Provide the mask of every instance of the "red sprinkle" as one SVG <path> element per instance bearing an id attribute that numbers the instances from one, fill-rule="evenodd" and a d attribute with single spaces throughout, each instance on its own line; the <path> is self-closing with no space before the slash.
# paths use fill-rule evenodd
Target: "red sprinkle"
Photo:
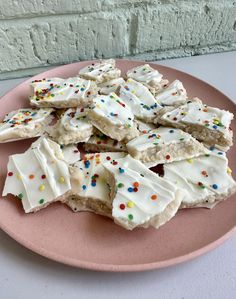
<path id="1" fill-rule="evenodd" d="M 121 210 L 124 210 L 125 209 L 125 205 L 124 204 L 120 204 L 120 206 L 119 206 Z"/>
<path id="2" fill-rule="evenodd" d="M 166 158 L 168 161 L 170 159 L 170 155 L 166 155 L 165 159 Z"/>
<path id="3" fill-rule="evenodd" d="M 44 173 L 41 177 L 41 179 L 45 179 L 46 177 L 46 175 Z"/>
<path id="4" fill-rule="evenodd" d="M 111 157 L 109 156 L 107 156 L 106 159 L 106 160 L 110 161 L 108 160 L 111 160 Z"/>
<path id="5" fill-rule="evenodd" d="M 8 176 L 13 176 L 13 172 L 8 172 Z"/>
<path id="6" fill-rule="evenodd" d="M 134 192 L 138 192 L 138 188 L 136 187 L 134 187 L 133 190 Z"/>

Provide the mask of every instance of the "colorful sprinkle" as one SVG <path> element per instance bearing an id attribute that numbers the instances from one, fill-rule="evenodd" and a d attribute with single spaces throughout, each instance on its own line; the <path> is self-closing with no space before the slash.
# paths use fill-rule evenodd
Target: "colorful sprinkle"
<path id="1" fill-rule="evenodd" d="M 86 189 L 86 185 L 83 185 L 82 188 L 84 191 Z"/>
<path id="2" fill-rule="evenodd" d="M 139 187 L 139 182 L 134 182 L 133 185 L 136 189 L 137 188 Z"/>
<path id="3" fill-rule="evenodd" d="M 65 182 L 65 178 L 62 176 L 61 176 L 58 181 L 59 181 L 59 183 L 63 184 Z"/>
<path id="4" fill-rule="evenodd" d="M 13 172 L 8 172 L 8 176 L 13 176 Z"/>
<path id="5" fill-rule="evenodd" d="M 32 174 L 30 174 L 29 177 L 29 179 L 34 179 L 35 176 Z"/>
<path id="6" fill-rule="evenodd" d="M 19 193 L 21 194 L 18 194 L 19 199 L 22 199 L 23 197 L 23 193 Z"/>
<path id="7" fill-rule="evenodd" d="M 151 196 L 152 201 L 153 200 L 156 200 L 157 198 L 157 194 L 156 196 L 155 194 Z"/>
<path id="8" fill-rule="evenodd" d="M 125 170 L 121 168 L 119 168 L 119 173 L 121 173 L 121 174 L 125 172 Z"/>
<path id="9" fill-rule="evenodd" d="M 166 160 L 168 160 L 170 159 L 170 155 L 166 155 L 165 159 L 166 157 Z"/>
<path id="10" fill-rule="evenodd" d="M 40 199 L 39 202 L 39 204 L 43 204 L 44 203 L 44 199 Z"/>
<path id="11" fill-rule="evenodd" d="M 125 208 L 125 204 L 120 204 L 120 206 L 119 206 L 121 210 L 124 210 Z"/>
<path id="12" fill-rule="evenodd" d="M 129 220 L 133 220 L 133 218 L 134 218 L 132 214 L 129 214 L 128 217 Z"/>
<path id="13" fill-rule="evenodd" d="M 117 187 L 120 188 L 124 187 L 124 184 L 122 183 L 118 183 Z"/>
<path id="14" fill-rule="evenodd" d="M 41 177 L 41 179 L 46 179 L 46 175 L 44 173 Z"/>
<path id="15" fill-rule="evenodd" d="M 218 189 L 218 185 L 217 184 L 213 184 L 212 187 L 214 189 Z"/>
<path id="16" fill-rule="evenodd" d="M 40 191 L 44 191 L 45 189 L 45 185 L 40 185 L 39 188 Z"/>
<path id="17" fill-rule="evenodd" d="M 128 190 L 128 192 L 133 192 L 133 188 L 131 187 L 129 187 Z"/>
<path id="18" fill-rule="evenodd" d="M 134 203 L 131 201 L 130 200 L 127 204 L 128 207 L 130 208 L 134 207 Z"/>

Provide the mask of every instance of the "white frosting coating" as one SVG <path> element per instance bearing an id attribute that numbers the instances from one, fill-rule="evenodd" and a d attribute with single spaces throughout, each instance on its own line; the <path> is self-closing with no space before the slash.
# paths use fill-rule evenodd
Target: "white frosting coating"
<path id="1" fill-rule="evenodd" d="M 211 147 L 210 150 L 210 154 L 191 159 L 170 163 L 164 165 L 164 177 L 175 184 L 179 187 L 184 189 L 185 195 L 183 202 L 184 205 L 194 205 L 205 201 L 209 197 L 213 197 L 227 196 L 230 189 L 231 190 L 236 190 L 236 184 L 231 175 L 228 166 L 228 161 L 224 152 L 223 152 Z"/>
<path id="2" fill-rule="evenodd" d="M 77 147 L 76 145 L 72 144 L 64 146 L 60 146 L 62 151 L 63 157 L 64 155 L 64 159 L 68 164 L 72 164 L 80 160 L 80 152 Z"/>
<path id="3" fill-rule="evenodd" d="M 8 173 L 3 192 L 3 196 L 4 196 L 10 193 L 19 197 L 22 201 L 23 206 L 26 213 L 38 210 L 52 202 L 70 190 L 71 186 L 70 181 L 70 176 L 67 163 L 63 160 L 63 156 L 59 145 L 46 138 L 41 138 L 31 145 L 31 147 L 24 153 L 10 156 L 8 164 Z"/>
<path id="4" fill-rule="evenodd" d="M 165 145 L 180 143 L 182 143 L 190 140 L 190 139 L 194 140 L 193 139 L 190 134 L 186 133 L 179 129 L 175 129 L 166 127 L 160 127 L 156 129 L 151 131 L 146 134 L 143 134 L 135 138 L 127 143 L 127 148 L 130 149 L 134 149 L 137 151 L 142 151 L 146 150 L 150 148 L 158 148 L 159 150 Z"/>
<path id="5" fill-rule="evenodd" d="M 103 163 L 107 162 L 110 163 L 114 163 L 117 158 L 123 158 L 126 154 L 121 152 L 117 153 L 113 152 L 107 153 L 103 153 L 87 154 L 78 162 L 75 165 L 78 170 L 79 175 L 81 178 L 78 188 L 77 193 L 78 196 L 83 199 L 94 199 L 106 203 L 109 207 L 111 204 L 111 202 L 109 193 L 110 191 L 105 178 L 104 173 Z"/>
<path id="6" fill-rule="evenodd" d="M 157 109 L 161 109 L 163 107 L 162 106 L 158 104 L 151 92 L 149 91 L 147 87 L 140 83 L 132 79 L 128 79 L 124 86 L 123 84 L 120 89 L 120 97 L 132 110 L 132 111 L 137 118 L 142 119 L 146 121 L 151 121 L 155 118 L 156 114 L 155 113 Z"/>
<path id="7" fill-rule="evenodd" d="M 37 137 L 43 133 L 42 130 L 39 131 L 36 129 L 38 125 L 41 126 L 45 123 L 45 127 L 52 119 L 50 115 L 53 110 L 52 108 L 43 108 L 39 109 L 35 108 L 24 108 L 11 112 L 5 116 L 2 122 L 0 122 L 0 141 L 10 141 L 20 139 L 22 138 L 20 136 L 16 136 L 17 132 L 26 130 L 32 132 L 36 131 L 33 137 Z"/>
<path id="8" fill-rule="evenodd" d="M 95 113 L 101 117 L 103 117 L 109 122 L 113 124 L 113 125 L 124 126 L 128 128 L 134 126 L 134 115 L 131 110 L 129 106 L 127 106 L 125 102 L 119 97 L 114 93 L 112 93 L 108 95 L 102 95 L 97 97 L 93 100 L 93 104 L 94 103 L 92 108 L 94 113 Z"/>
<path id="9" fill-rule="evenodd" d="M 137 81 L 149 84 L 158 83 L 162 80 L 163 75 L 159 73 L 159 72 L 151 67 L 150 66 L 149 64 L 145 64 L 134 68 L 128 71 L 127 73 L 127 77 L 130 78 L 131 78 Z"/>
<path id="10" fill-rule="evenodd" d="M 70 131 L 77 131 L 75 132 L 82 131 L 82 132 L 85 130 L 92 130 L 92 126 L 89 122 L 87 117 L 88 109 L 84 108 L 78 108 L 71 108 L 65 111 L 65 112 L 61 118 L 60 120 L 61 126 L 63 126 L 65 130 Z"/>
<path id="11" fill-rule="evenodd" d="M 115 190 L 113 202 L 112 216 L 116 222 L 128 229 L 132 229 L 138 226 L 145 225 L 152 218 L 160 214 L 164 211 L 168 204 L 175 200 L 176 192 L 177 188 L 171 183 L 151 171 L 140 162 L 128 155 L 127 157 L 116 160 L 117 164 L 104 164 L 104 166 L 110 174 L 112 174 L 115 180 Z"/>
<path id="12" fill-rule="evenodd" d="M 79 76 L 87 78 L 94 80 L 98 83 L 104 82 L 107 78 L 111 79 L 120 77 L 121 71 L 115 67 L 115 60 L 113 59 L 110 59 L 106 60 L 102 60 L 96 63 L 92 63 L 91 65 L 88 65 L 83 68 L 79 70 Z"/>
<path id="13" fill-rule="evenodd" d="M 104 149 L 102 150 L 107 149 L 111 151 L 127 151 L 125 143 L 113 139 L 107 136 L 101 132 L 97 130 L 94 135 L 92 135 L 86 143 L 86 145 L 96 146 L 96 148 L 102 147 L 100 148 Z"/>
<path id="14" fill-rule="evenodd" d="M 135 120 L 136 124 L 137 124 L 137 128 L 141 134 L 145 134 L 157 128 L 157 126 L 151 123 L 146 123 L 140 120 Z"/>
<path id="15" fill-rule="evenodd" d="M 181 104 L 183 104 L 185 101 L 186 103 L 187 95 L 185 88 L 183 86 L 182 82 L 178 81 L 180 80 L 175 80 L 164 88 L 156 95 L 156 98 L 157 102 L 164 106 L 173 106 Z"/>
<path id="16" fill-rule="evenodd" d="M 38 80 L 33 81 L 31 84 L 32 96 L 31 94 L 30 99 L 31 103 L 37 106 L 44 105 L 55 105 L 55 107 L 74 107 L 80 104 L 84 104 L 88 102 L 94 89 L 94 83 L 88 80 L 77 77 L 64 79 L 60 78 L 54 78 Z M 73 100 L 77 105 L 71 105 Z"/>
<path id="17" fill-rule="evenodd" d="M 229 130 L 230 123 L 233 118 L 233 114 L 227 111 L 205 105 L 199 100 L 194 100 L 196 101 L 191 101 L 177 108 L 170 112 L 165 113 L 160 119 L 166 120 L 171 123 L 194 124 L 204 126 L 211 130 L 216 130 L 220 132 L 224 133 Z"/>
<path id="18" fill-rule="evenodd" d="M 99 84 L 98 85 L 99 90 L 100 94 L 104 94 L 107 95 L 113 92 L 116 92 L 121 85 L 125 83 L 125 80 L 121 77 L 119 78 L 113 79 L 109 81 Z"/>

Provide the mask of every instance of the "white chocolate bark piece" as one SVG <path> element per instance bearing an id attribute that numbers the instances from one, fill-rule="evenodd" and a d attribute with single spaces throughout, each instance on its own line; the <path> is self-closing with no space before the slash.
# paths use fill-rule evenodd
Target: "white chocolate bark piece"
<path id="1" fill-rule="evenodd" d="M 60 144 L 64 145 L 78 143 L 87 141 L 93 133 L 93 127 L 89 121 L 87 117 L 88 109 L 86 108 L 81 108 L 73 108 L 67 109 L 61 117 L 56 124 L 48 129 L 49 136 L 54 140 Z"/>
<path id="2" fill-rule="evenodd" d="M 141 134 L 145 134 L 157 128 L 157 125 L 155 125 L 151 123 L 146 123 L 140 120 L 137 120 L 136 118 L 135 122 L 137 126 L 137 128 L 140 133 Z"/>
<path id="3" fill-rule="evenodd" d="M 115 60 L 113 59 L 109 59 L 107 60 L 100 60 L 99 62 L 95 62 L 90 65 L 86 66 L 79 71 L 79 76 L 83 78 L 93 80 L 97 82 L 95 83 L 101 83 L 114 79 L 119 78 L 121 74 L 121 72 L 117 67 L 116 69 Z"/>
<path id="4" fill-rule="evenodd" d="M 112 93 L 108 95 L 103 95 L 96 97 L 93 101 L 93 105 L 89 111 L 88 114 L 90 121 L 95 127 L 106 135 L 113 139 L 120 141 L 125 140 L 129 140 L 139 135 L 138 131 L 134 122 L 134 115 L 130 107 L 123 102 L 115 93 Z"/>
<path id="5" fill-rule="evenodd" d="M 26 213 L 37 211 L 56 201 L 64 201 L 66 195 L 71 190 L 70 175 L 68 165 L 64 160 L 62 152 L 59 145 L 52 141 L 46 138 L 40 138 L 24 153 L 10 156 L 8 164 L 8 172 L 3 192 L 3 197 L 8 194 L 12 194 L 19 197 L 22 202 L 24 209 Z"/>
<path id="6" fill-rule="evenodd" d="M 92 102 L 93 97 L 97 95 L 97 88 L 96 84 L 92 81 L 76 77 L 66 79 L 58 78 L 52 78 L 32 81 L 31 88 L 30 103 L 35 106 L 42 107 L 69 108 L 81 106 L 86 107 Z"/>
<path id="7" fill-rule="evenodd" d="M 134 158 L 139 160 L 145 163 L 154 162 L 157 164 L 168 163 L 181 160 L 188 159 L 207 153 L 209 152 L 202 144 L 195 139 L 189 134 L 179 129 L 175 129 L 168 127 L 160 127 L 140 136 L 133 139 L 126 144 L 128 151 Z"/>
<path id="8" fill-rule="evenodd" d="M 166 164 L 164 164 L 164 178 L 165 178 L 174 183 L 180 188 L 182 188 L 185 194 L 181 206 L 182 208 L 195 207 L 211 207 L 218 202 L 227 198 L 236 192 L 236 183 L 231 175 L 231 171 L 228 166 L 228 161 L 224 152 L 222 152 L 216 149 L 212 149 L 209 154 L 195 158 Z"/>
<path id="9" fill-rule="evenodd" d="M 153 226 L 157 228 L 174 216 L 182 200 L 182 194 L 175 185 L 162 178 L 147 168 L 139 161 L 134 159 L 129 155 L 124 158 L 117 159 L 115 164 L 105 163 L 104 167 L 106 170 L 106 175 L 107 181 L 111 189 L 112 209 L 112 216 L 115 222 L 120 225 L 129 230 L 142 226 L 143 227 Z"/>
<path id="10" fill-rule="evenodd" d="M 171 109 L 167 108 L 167 112 L 161 112 L 157 115 L 156 122 L 164 125 L 176 127 L 181 129 L 189 133 L 198 140 L 203 141 L 207 144 L 215 146 L 219 146 L 227 150 L 232 144 L 232 136 L 233 134 L 230 128 L 230 124 L 233 118 L 233 114 L 228 111 L 223 110 L 205 105 L 197 98 L 195 98 L 191 101 L 189 101 L 185 104 L 175 109 Z"/>
<path id="11" fill-rule="evenodd" d="M 53 109 L 49 108 L 43 108 L 39 109 L 35 108 L 24 108 L 11 112 L 5 116 L 2 122 L 0 122 L 0 143 L 36 137 L 42 135 L 45 131 L 47 125 L 51 122 L 53 118 L 51 115 Z"/>
<path id="12" fill-rule="evenodd" d="M 86 154 L 80 161 L 75 164 L 74 168 L 76 168 L 78 173 L 80 173 L 80 177 L 82 178 L 78 184 L 77 188 L 77 192 L 68 197 L 66 202 L 69 207 L 75 212 L 84 211 L 92 211 L 98 214 L 107 216 L 111 218 L 111 208 L 112 204 L 110 198 L 110 191 L 104 176 L 105 171 L 103 167 L 103 163 L 108 162 L 113 164 L 116 163 L 116 159 L 120 158 L 125 156 L 125 153 L 104 153 Z"/>
<path id="13" fill-rule="evenodd" d="M 103 82 L 105 83 L 98 84 L 99 93 L 107 95 L 113 92 L 116 93 L 120 86 L 125 83 L 125 80 L 121 77 L 119 78 L 113 79 L 109 81 Z"/>
<path id="14" fill-rule="evenodd" d="M 88 152 L 125 152 L 127 151 L 125 143 L 123 142 L 112 139 L 101 132 L 97 130 L 96 131 L 89 139 L 84 145 L 85 150 Z"/>
<path id="15" fill-rule="evenodd" d="M 126 83 L 120 87 L 119 94 L 120 98 L 129 106 L 134 114 L 137 118 L 146 122 L 153 122 L 156 117 L 156 110 L 160 109 L 163 107 L 162 106 L 158 104 L 151 92 L 148 89 L 148 88 L 141 83 L 136 81 L 132 79 L 128 79 Z"/>
<path id="16" fill-rule="evenodd" d="M 149 64 L 145 64 L 131 69 L 132 70 L 127 71 L 127 78 L 131 78 L 139 82 L 149 84 L 147 85 L 154 86 L 161 82 L 163 75 L 158 72 L 158 70 L 152 68 Z"/>
<path id="17" fill-rule="evenodd" d="M 184 104 L 187 100 L 187 93 L 183 85 L 179 80 L 176 80 L 169 84 L 158 93 L 156 95 L 156 99 L 159 104 L 163 106 L 178 106 Z"/>

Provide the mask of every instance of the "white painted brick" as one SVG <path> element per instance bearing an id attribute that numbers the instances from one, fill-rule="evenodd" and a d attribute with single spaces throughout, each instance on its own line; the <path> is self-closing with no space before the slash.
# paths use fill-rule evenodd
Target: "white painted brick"
<path id="1" fill-rule="evenodd" d="M 0 78 L 32 74 L 43 66 L 56 65 L 81 60 L 97 58 L 118 57 L 126 56 L 149 60 L 185 56 L 236 49 L 236 0 L 127 0 L 31 0 L 0 0 Z"/>
<path id="2" fill-rule="evenodd" d="M 31 20 L 6 21 L 0 25 L 0 51 L 1 55 L 0 64 L 0 71 L 4 72 L 18 69 L 31 68 L 49 64 L 68 63 L 75 60 L 92 59 L 99 57 L 124 56 L 128 51 L 127 28 L 126 18 L 122 16 L 113 14 L 112 15 L 100 13 L 100 14 L 89 16 L 51 17 L 51 19 L 39 18 Z"/>

